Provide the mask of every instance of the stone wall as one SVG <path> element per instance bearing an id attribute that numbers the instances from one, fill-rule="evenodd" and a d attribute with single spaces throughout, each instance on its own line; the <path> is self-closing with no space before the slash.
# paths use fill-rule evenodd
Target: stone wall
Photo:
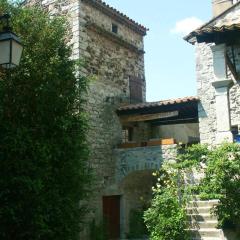
<path id="1" fill-rule="evenodd" d="M 187 123 L 183 124 L 165 125 L 160 126 L 156 126 L 152 131 L 152 138 L 161 139 L 166 139 L 173 138 L 175 139 L 177 143 L 181 143 L 186 144 L 199 141 L 199 124 L 197 123 Z"/>
<path id="2" fill-rule="evenodd" d="M 208 143 L 212 144 L 215 142 L 216 124 L 215 96 L 215 92 L 214 88 L 211 83 L 213 78 L 214 78 L 212 53 L 209 45 L 205 44 L 198 44 L 196 48 L 196 54 L 197 58 L 196 61 L 197 83 L 197 93 L 200 99 L 199 110 L 199 125 L 200 139 L 201 143 Z"/>
<path id="3" fill-rule="evenodd" d="M 143 37 L 137 34 L 133 31 L 125 26 L 118 23 L 119 29 L 119 36 L 116 36 L 111 33 L 112 22 L 116 23 L 115 21 L 102 13 L 88 4 L 82 3 L 81 8 L 83 17 L 80 26 L 80 57 L 86 61 L 86 72 L 91 74 L 92 79 L 89 86 L 88 98 L 86 108 L 89 114 L 89 119 L 90 129 L 88 135 L 90 150 L 92 167 L 96 176 L 96 180 L 94 192 L 97 196 L 92 198 L 92 204 L 95 208 L 94 215 L 97 219 L 101 219 L 102 209 L 102 196 L 105 195 L 119 194 L 117 187 L 114 193 L 110 192 L 111 186 L 116 186 L 115 178 L 116 164 L 114 154 L 114 150 L 121 141 L 122 127 L 115 111 L 122 101 L 129 102 L 129 76 L 133 75 L 145 79 L 144 74 L 144 56 L 142 52 L 137 50 L 143 48 Z M 131 49 L 131 46 L 125 43 L 130 42 L 135 48 Z M 145 97 L 145 82 L 143 82 L 143 89 Z M 123 44 L 119 39 L 124 39 Z M 82 45 L 81 40 L 84 42 Z"/>
<path id="4" fill-rule="evenodd" d="M 212 144 L 216 143 L 216 133 L 217 129 L 216 122 L 216 103 L 215 90 L 211 83 L 214 79 L 213 60 L 213 55 L 210 47 L 214 44 L 208 44 L 202 43 L 200 44 L 196 44 L 196 61 L 197 83 L 198 95 L 201 101 L 199 105 L 199 124 L 201 143 L 207 143 Z M 231 74 L 229 69 L 227 69 L 227 74 L 229 78 L 233 80 L 233 85 L 229 91 L 230 117 L 232 126 L 240 125 L 240 109 L 239 111 L 240 98 L 239 100 L 240 92 L 239 79 L 235 80 Z M 235 10 L 234 9 L 221 18 L 217 19 L 210 24 L 216 26 L 220 26 L 223 24 L 239 23 L 240 9 L 238 5 Z M 237 70 L 240 71 L 240 44 L 238 45 L 234 45 L 232 50 L 231 46 L 227 47 L 227 53 L 233 61 L 233 52 L 236 64 Z"/>
<path id="5" fill-rule="evenodd" d="M 126 149 L 116 149 L 115 154 L 117 165 L 116 179 L 119 183 L 126 176 L 136 171 L 151 170 L 156 170 L 160 168 L 163 162 L 173 162 L 176 160 L 177 150 L 177 145 L 163 145 L 161 146 L 154 146 L 142 147 Z"/>
<path id="6" fill-rule="evenodd" d="M 97 219 L 101 219 L 102 209 L 102 196 L 112 194 L 109 189 L 116 185 L 115 180 L 116 160 L 114 157 L 114 150 L 121 141 L 122 127 L 115 111 L 122 102 L 128 103 L 130 94 L 129 89 L 129 77 L 132 76 L 142 79 L 143 93 L 143 101 L 145 101 L 146 92 L 145 85 L 143 39 L 143 35 L 124 24 L 120 21 L 116 17 L 112 18 L 95 7 L 86 1 L 74 0 L 28 0 L 26 4 L 33 5 L 39 5 L 46 10 L 52 15 L 63 15 L 67 17 L 69 24 L 68 42 L 73 46 L 73 59 L 82 59 L 85 63 L 81 73 L 91 77 L 87 97 L 87 102 L 85 108 L 89 118 L 89 126 L 88 139 L 90 151 L 90 164 L 94 171 L 95 179 L 93 193 L 90 204 L 92 208 L 92 216 Z M 112 33 L 112 24 L 118 24 L 118 34 Z M 115 187 L 114 194 L 121 195 Z M 88 239 L 84 235 L 82 239 Z"/>

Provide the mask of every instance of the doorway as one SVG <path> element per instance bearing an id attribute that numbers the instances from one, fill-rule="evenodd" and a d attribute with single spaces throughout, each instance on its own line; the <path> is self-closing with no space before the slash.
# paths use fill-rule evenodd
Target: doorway
<path id="1" fill-rule="evenodd" d="M 120 196 L 118 195 L 114 196 L 104 196 L 103 199 L 103 217 L 105 224 L 106 222 L 106 227 L 107 233 L 109 237 L 109 240 L 116 240 L 120 239 Z"/>

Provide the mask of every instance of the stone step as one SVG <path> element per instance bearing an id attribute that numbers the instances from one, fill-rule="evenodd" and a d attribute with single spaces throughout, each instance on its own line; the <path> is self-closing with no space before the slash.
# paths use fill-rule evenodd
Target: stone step
<path id="1" fill-rule="evenodd" d="M 201 200 L 192 200 L 191 202 L 190 200 L 187 206 L 187 208 L 192 208 L 196 207 L 194 208 L 207 207 L 212 207 L 216 206 L 219 202 L 219 200 L 209 200 L 205 201 Z"/>
<path id="2" fill-rule="evenodd" d="M 186 209 L 188 214 L 197 214 L 206 213 L 210 213 L 212 208 L 213 207 L 207 206 L 209 207 L 187 207 L 187 209 Z"/>
<path id="3" fill-rule="evenodd" d="M 192 221 L 188 223 L 190 228 L 195 229 L 213 228 L 217 228 L 218 222 L 219 221 L 213 220 L 211 221 Z"/>
<path id="4" fill-rule="evenodd" d="M 193 222 L 191 221 L 201 222 L 216 221 L 217 221 L 217 216 L 213 215 L 209 213 L 204 213 L 202 214 L 187 214 L 188 221 Z"/>
<path id="5" fill-rule="evenodd" d="M 193 238 L 200 238 L 200 239 L 204 237 L 219 238 L 221 238 L 221 235 L 222 233 L 220 229 L 211 228 L 207 229 L 207 228 L 205 229 L 198 229 L 200 230 L 192 229 L 188 229 L 188 230 Z"/>

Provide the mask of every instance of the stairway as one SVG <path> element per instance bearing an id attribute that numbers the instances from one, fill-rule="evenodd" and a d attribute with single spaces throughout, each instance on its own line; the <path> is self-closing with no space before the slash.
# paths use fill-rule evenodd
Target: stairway
<path id="1" fill-rule="evenodd" d="M 221 229 L 216 229 L 218 223 L 217 218 L 217 217 L 212 215 L 211 213 L 211 209 L 213 206 L 218 204 L 218 200 L 200 201 L 202 200 L 192 200 L 194 201 L 190 201 L 187 207 L 187 214 L 189 223 L 189 227 L 188 231 L 189 231 L 191 236 L 191 240 L 222 240 L 224 239 L 223 234 Z"/>

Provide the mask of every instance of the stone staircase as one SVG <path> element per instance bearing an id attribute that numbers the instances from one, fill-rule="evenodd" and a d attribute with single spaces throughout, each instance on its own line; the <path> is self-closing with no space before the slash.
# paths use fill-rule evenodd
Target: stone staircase
<path id="1" fill-rule="evenodd" d="M 213 206 L 218 204 L 218 200 L 200 201 L 202 200 L 195 199 L 197 200 L 190 201 L 187 207 L 187 214 L 189 223 L 189 227 L 188 231 L 189 231 L 191 236 L 191 240 L 222 240 L 226 239 L 224 238 L 222 230 L 216 228 L 218 223 L 217 218 L 217 217 L 212 215 L 211 213 L 211 209 Z"/>

